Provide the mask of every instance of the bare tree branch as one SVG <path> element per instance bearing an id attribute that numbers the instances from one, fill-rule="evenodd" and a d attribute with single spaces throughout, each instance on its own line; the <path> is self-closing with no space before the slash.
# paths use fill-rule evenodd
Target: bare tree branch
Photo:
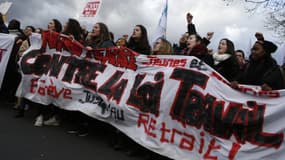
<path id="1" fill-rule="evenodd" d="M 264 0 L 260 1 L 254 0 L 245 0 L 245 2 L 254 3 L 264 3 L 269 1 L 271 0 Z"/>
<path id="2" fill-rule="evenodd" d="M 265 19 L 265 28 L 266 28 L 275 32 L 276 35 L 277 33 L 277 37 L 279 37 L 281 41 L 283 40 L 284 42 L 285 38 L 285 0 L 244 0 L 248 5 L 244 6 L 246 7 L 245 10 L 249 13 L 254 14 L 257 10 L 261 10 L 264 12 L 268 13 L 268 15 Z M 241 1 L 239 0 L 222 0 L 229 3 L 231 3 L 235 1 Z"/>

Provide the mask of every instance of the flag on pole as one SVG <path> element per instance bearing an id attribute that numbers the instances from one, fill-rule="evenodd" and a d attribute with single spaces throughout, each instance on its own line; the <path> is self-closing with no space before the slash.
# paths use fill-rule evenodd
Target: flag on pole
<path id="1" fill-rule="evenodd" d="M 160 17 L 158 25 L 153 35 L 152 40 L 152 46 L 156 41 L 156 40 L 162 37 L 162 38 L 166 38 L 166 34 L 167 22 L 168 4 L 168 0 L 166 0 L 165 5 L 162 12 L 161 17 Z"/>

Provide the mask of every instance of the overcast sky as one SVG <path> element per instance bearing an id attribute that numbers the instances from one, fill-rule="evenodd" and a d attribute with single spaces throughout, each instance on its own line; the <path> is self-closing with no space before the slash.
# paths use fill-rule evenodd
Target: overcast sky
<path id="1" fill-rule="evenodd" d="M 245 12 L 244 5 L 243 3 L 227 5 L 223 0 L 169 0 L 168 13 L 167 39 L 173 42 L 178 42 L 180 37 L 186 30 L 186 23 L 185 14 L 190 11 L 194 16 L 193 22 L 195 23 L 198 32 L 202 37 L 209 31 L 216 32 L 209 47 L 215 50 L 220 39 L 225 37 L 231 39 L 235 44 L 235 49 L 241 49 L 248 50 L 250 39 L 254 42 L 254 34 L 256 31 L 263 32 L 267 39 L 273 39 L 271 32 L 264 29 L 264 16 L 261 10 L 252 15 Z M 164 0 L 101 0 L 103 1 L 98 14 L 93 20 L 87 21 L 80 19 L 81 23 L 85 25 L 90 29 L 95 22 L 104 22 L 115 35 L 115 39 L 124 34 L 131 34 L 133 29 L 136 24 L 141 24 L 147 27 L 149 39 L 157 26 L 163 8 Z M 79 16 L 87 0 L 15 0 L 10 0 L 13 4 L 8 14 L 8 20 L 13 18 L 18 19 L 22 22 L 22 29 L 27 25 L 33 25 L 36 27 L 46 28 L 49 21 L 54 18 L 59 19 L 64 24 L 68 18 L 74 18 Z"/>

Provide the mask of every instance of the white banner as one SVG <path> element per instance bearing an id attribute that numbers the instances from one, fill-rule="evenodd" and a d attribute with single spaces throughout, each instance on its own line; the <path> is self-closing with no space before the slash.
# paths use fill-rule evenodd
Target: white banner
<path id="1" fill-rule="evenodd" d="M 33 48 L 26 52 L 22 58 L 20 64 L 23 78 L 18 89 L 18 95 L 39 103 L 46 104 L 52 103 L 64 109 L 80 111 L 90 116 L 111 124 L 119 129 L 140 144 L 151 150 L 174 159 L 183 160 L 199 160 L 203 159 L 212 160 L 231 160 L 235 159 L 260 160 L 283 160 L 285 155 L 284 133 L 285 129 L 285 102 L 284 91 L 261 91 L 253 87 L 241 86 L 239 91 L 231 89 L 227 81 L 211 68 L 197 58 L 185 56 L 152 56 L 140 55 L 126 48 L 120 48 L 116 47 L 91 51 L 87 53 L 83 48 L 56 33 L 48 33 L 44 32 L 41 49 Z"/>
<path id="2" fill-rule="evenodd" d="M 6 69 L 11 52 L 14 44 L 15 38 L 15 36 L 13 35 L 6 34 L 0 33 L 0 90 L 2 85 L 2 84 Z"/>

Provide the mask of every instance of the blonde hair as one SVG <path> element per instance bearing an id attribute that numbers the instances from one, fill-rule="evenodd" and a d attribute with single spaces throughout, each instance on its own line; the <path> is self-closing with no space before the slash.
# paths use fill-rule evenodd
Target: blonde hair
<path id="1" fill-rule="evenodd" d="M 158 51 L 153 51 L 153 54 L 156 55 L 171 55 L 173 53 L 173 49 L 171 43 L 165 39 L 164 38 L 160 38 L 156 41 L 161 40 L 161 45 Z"/>

